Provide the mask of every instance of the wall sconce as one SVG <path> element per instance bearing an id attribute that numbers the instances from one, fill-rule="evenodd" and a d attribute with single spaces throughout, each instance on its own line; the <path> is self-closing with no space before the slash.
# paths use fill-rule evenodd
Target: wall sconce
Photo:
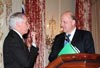
<path id="1" fill-rule="evenodd" d="M 52 17 L 49 21 L 49 23 L 45 26 L 47 27 L 49 32 L 51 32 L 47 35 L 46 36 L 46 41 L 47 49 L 50 49 L 52 45 L 53 39 L 56 34 L 56 22 L 53 18 L 53 15 Z"/>

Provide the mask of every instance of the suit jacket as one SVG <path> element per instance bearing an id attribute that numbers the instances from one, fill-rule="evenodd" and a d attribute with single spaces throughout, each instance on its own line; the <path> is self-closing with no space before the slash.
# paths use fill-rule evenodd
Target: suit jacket
<path id="1" fill-rule="evenodd" d="M 76 30 L 71 43 L 72 45 L 77 47 L 80 51 L 80 53 L 95 53 L 94 44 L 93 40 L 92 35 L 89 31 L 81 30 L 76 29 Z M 59 53 L 64 46 L 65 34 L 66 33 L 63 33 L 59 34 L 55 37 L 51 51 L 50 55 L 49 56 L 49 60 L 50 62 L 57 58 L 58 53 Z M 67 49 L 66 48 L 66 50 L 67 50 Z"/>
<path id="2" fill-rule="evenodd" d="M 3 50 L 4 64 L 4 68 L 33 68 L 34 63 L 38 54 L 38 48 L 37 48 L 33 46 L 31 48 L 29 53 L 29 51 L 27 47 L 23 41 L 20 37 L 15 31 L 11 30 L 9 31 L 11 32 L 9 32 L 7 37 L 6 37 L 4 41 Z"/>

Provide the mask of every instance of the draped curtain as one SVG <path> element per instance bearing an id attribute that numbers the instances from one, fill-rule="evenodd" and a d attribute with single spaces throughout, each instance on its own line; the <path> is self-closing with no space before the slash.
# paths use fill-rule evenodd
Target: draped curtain
<path id="1" fill-rule="evenodd" d="M 44 41 L 45 43 L 44 37 L 45 31 L 44 33 L 45 29 L 44 31 L 45 27 L 45 24 L 44 26 L 45 22 L 45 0 L 26 0 L 25 5 L 25 12 L 28 17 L 30 26 L 31 27 L 30 32 L 33 31 L 35 31 L 37 33 L 36 36 L 36 43 L 39 48 L 39 54 L 37 58 L 36 63 L 34 67 L 35 68 L 44 68 Z"/>
<path id="2" fill-rule="evenodd" d="M 76 7 L 75 12 L 76 10 L 75 14 L 76 13 L 77 22 L 77 26 L 79 29 L 90 30 L 91 30 L 91 0 L 76 0 Z"/>
<path id="3" fill-rule="evenodd" d="M 95 47 L 96 53 L 100 54 L 100 40 L 99 42 L 100 38 L 100 0 L 92 0 L 92 32 L 94 39 Z"/>

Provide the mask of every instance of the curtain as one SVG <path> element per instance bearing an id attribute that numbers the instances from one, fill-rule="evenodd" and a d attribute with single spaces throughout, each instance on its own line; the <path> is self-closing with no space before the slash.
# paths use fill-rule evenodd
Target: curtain
<path id="1" fill-rule="evenodd" d="M 83 29 L 90 30 L 91 31 L 93 36 L 95 47 L 96 54 L 97 53 L 99 53 L 100 55 L 100 48 L 99 44 L 100 44 L 99 40 L 100 40 L 99 36 L 100 34 L 100 18 L 99 20 L 100 16 L 100 7 L 99 9 L 100 4 L 100 0 L 76 0 L 76 10 L 75 14 L 76 12 L 76 16 L 78 20 L 77 28 L 78 26 L 79 29 Z"/>
<path id="2" fill-rule="evenodd" d="M 77 26 L 79 29 L 90 30 L 91 30 L 91 0 L 76 0 L 76 7 L 75 12 L 76 10 L 75 14 L 76 13 L 77 22 Z"/>
<path id="3" fill-rule="evenodd" d="M 36 63 L 34 67 L 35 68 L 44 68 L 44 41 L 45 43 L 44 37 L 45 31 L 44 33 L 45 29 L 45 0 L 26 0 L 25 5 L 25 12 L 28 17 L 30 26 L 31 27 L 30 32 L 33 31 L 35 31 L 37 33 L 36 38 L 36 43 L 39 48 L 39 54 L 37 58 Z"/>
<path id="4" fill-rule="evenodd" d="M 95 47 L 96 53 L 100 54 L 100 40 L 99 42 L 100 38 L 100 0 L 92 0 L 92 32 L 94 39 Z"/>

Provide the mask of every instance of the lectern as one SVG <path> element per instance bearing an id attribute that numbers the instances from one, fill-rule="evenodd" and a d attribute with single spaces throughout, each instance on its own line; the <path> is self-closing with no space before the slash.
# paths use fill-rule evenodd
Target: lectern
<path id="1" fill-rule="evenodd" d="M 59 56 L 59 57 L 52 62 L 48 64 L 46 68 L 100 68 L 100 54 L 91 54 L 82 53 L 78 54 L 67 54 Z"/>

